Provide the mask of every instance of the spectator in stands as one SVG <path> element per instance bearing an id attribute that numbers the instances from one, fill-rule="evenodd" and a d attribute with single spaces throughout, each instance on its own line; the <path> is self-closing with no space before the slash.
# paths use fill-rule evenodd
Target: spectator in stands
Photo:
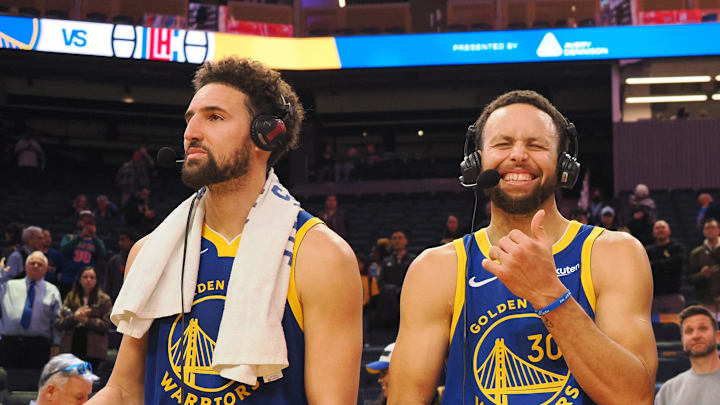
<path id="1" fill-rule="evenodd" d="M 133 197 L 126 202 L 125 209 L 126 224 L 137 229 L 143 234 L 147 234 L 154 228 L 156 217 L 155 210 L 150 207 L 149 198 L 151 192 L 148 186 L 140 186 L 137 190 Z"/>
<path id="2" fill-rule="evenodd" d="M 647 245 L 653 242 L 653 227 L 648 214 L 647 213 L 647 209 L 641 206 L 633 206 L 631 209 L 632 218 L 628 221 L 627 226 L 631 234 L 639 240 L 643 245 Z"/>
<path id="3" fill-rule="evenodd" d="M 113 302 L 116 300 L 124 280 L 125 267 L 130 249 L 139 238 L 136 232 L 131 230 L 127 230 L 120 233 L 118 241 L 120 252 L 112 256 L 107 262 L 105 276 L 100 278 L 103 279 L 103 288 L 110 296 Z"/>
<path id="4" fill-rule="evenodd" d="M 599 225 L 601 222 L 601 210 L 605 205 L 602 196 L 600 188 L 594 188 L 591 193 L 591 201 L 587 211 L 588 216 L 586 224 Z"/>
<path id="5" fill-rule="evenodd" d="M 60 335 L 54 326 L 62 304 L 58 289 L 53 285 L 45 281 L 44 277 L 47 270 L 47 259 L 41 251 L 34 251 L 27 258 L 25 266 L 26 275 L 24 279 L 5 280 L 0 281 L 0 307 L 2 323 L 0 321 L 0 365 L 5 367 L 24 368 L 40 368 L 47 362 L 50 357 L 57 354 L 60 341 Z"/>
<path id="6" fill-rule="evenodd" d="M 65 235 L 61 243 L 61 252 L 66 255 L 66 261 L 62 272 L 60 276 L 59 288 L 64 298 L 67 295 L 81 270 L 89 266 L 94 266 L 97 260 L 106 255 L 106 248 L 103 240 L 97 237 L 97 232 L 94 217 L 91 211 L 83 211 L 78 222 L 78 232 Z"/>
<path id="7" fill-rule="evenodd" d="M 649 189 L 646 185 L 642 184 L 638 184 L 635 188 L 634 194 L 630 198 L 630 202 L 631 206 L 636 206 L 643 207 L 651 223 L 654 223 L 656 219 L 656 206 L 654 201 L 649 195 Z"/>
<path id="8" fill-rule="evenodd" d="M 382 161 L 381 155 L 377 152 L 375 144 L 368 144 L 364 153 L 361 160 L 363 168 L 361 175 L 363 179 L 372 179 L 377 177 L 376 173 L 380 164 Z"/>
<path id="9" fill-rule="evenodd" d="M 663 220 L 659 220 L 654 223 L 653 229 L 654 243 L 646 246 L 646 250 L 651 264 L 654 286 L 654 294 L 652 308 L 652 313 L 679 313 L 684 307 L 684 298 L 680 292 L 683 270 L 683 265 L 685 261 L 685 249 L 682 244 L 670 238 L 671 230 L 667 222 Z"/>
<path id="10" fill-rule="evenodd" d="M 83 270 L 74 284 L 72 289 L 64 299 L 63 306 L 56 323 L 57 329 L 64 332 L 59 349 L 63 353 L 71 353 L 88 361 L 96 368 L 107 357 L 108 343 L 108 331 L 111 325 L 110 320 L 110 315 L 112 308 L 112 303 L 109 296 L 101 290 L 97 279 L 97 275 L 93 267 L 88 267 Z"/>
<path id="11" fill-rule="evenodd" d="M 382 265 L 385 258 L 390 254 L 391 247 L 390 238 L 379 238 L 376 242 L 371 251 L 371 263 L 369 267 L 370 274 L 374 277 L 378 278 L 382 271 Z"/>
<path id="12" fill-rule="evenodd" d="M 44 166 L 45 160 L 45 155 L 42 148 L 35 138 L 26 133 L 18 141 L 15 146 L 14 152 L 17 158 L 17 166 L 20 176 L 29 179 L 36 177 Z"/>
<path id="13" fill-rule="evenodd" d="M 377 361 L 366 364 L 366 371 L 371 374 L 378 374 L 378 383 L 381 385 L 382 391 L 380 395 L 373 405 L 383 405 L 387 404 L 388 386 L 389 379 L 388 378 L 388 371 L 393 350 L 394 350 L 395 343 L 393 342 L 386 346 Z"/>
<path id="14" fill-rule="evenodd" d="M 589 221 L 588 218 L 588 212 L 584 210 L 581 208 L 576 208 L 570 212 L 570 219 L 587 225 Z"/>
<path id="15" fill-rule="evenodd" d="M 703 233 L 705 237 L 704 243 L 691 251 L 689 262 L 689 281 L 694 285 L 697 299 L 699 303 L 709 309 L 714 315 L 716 319 L 720 313 L 720 229 L 717 219 L 710 218 L 704 222 Z"/>
<path id="16" fill-rule="evenodd" d="M 335 181 L 349 181 L 352 175 L 359 158 L 358 150 L 354 147 L 349 147 L 346 151 L 344 156 L 343 156 L 335 162 Z"/>
<path id="17" fill-rule="evenodd" d="M 456 215 L 451 214 L 446 218 L 446 222 L 445 224 L 440 242 L 441 244 L 445 244 L 463 236 L 464 234 L 459 228 L 459 220 Z"/>
<path id="18" fill-rule="evenodd" d="M 323 182 L 331 180 L 332 175 L 334 171 L 335 160 L 332 145 L 328 144 L 325 147 L 318 160 L 317 181 L 319 182 Z"/>
<path id="19" fill-rule="evenodd" d="M 96 199 L 96 209 L 94 210 L 94 214 L 97 221 L 101 223 L 117 223 L 119 219 L 120 215 L 120 211 L 116 205 L 112 203 L 106 195 L 99 195 Z"/>
<path id="20" fill-rule="evenodd" d="M 381 328 L 392 331 L 396 334 L 399 324 L 400 311 L 399 313 L 400 296 L 404 279 L 411 262 L 415 259 L 416 255 L 405 250 L 409 241 L 404 231 L 396 230 L 391 237 L 392 253 L 384 259 L 382 269 L 379 277 L 380 293 L 377 311 Z"/>
<path id="21" fill-rule="evenodd" d="M 701 193 L 698 197 L 697 201 L 701 206 L 697 216 L 697 227 L 701 232 L 703 228 L 706 218 L 713 218 L 717 219 L 720 218 L 720 206 L 714 203 L 712 196 L 708 193 Z"/>
<path id="22" fill-rule="evenodd" d="M 18 248 L 22 246 L 22 232 L 25 227 L 21 224 L 14 222 L 7 224 L 5 228 L 4 238 L 3 242 L 3 246 L 2 257 L 6 258 L 13 252 Z"/>
<path id="23" fill-rule="evenodd" d="M 71 354 L 66 353 L 55 356 L 44 366 L 39 380 L 38 395 L 36 401 L 32 401 L 29 405 L 80 405 L 87 401 L 92 390 L 92 384 L 99 379 L 92 371 L 90 364 L 85 362 Z"/>
<path id="24" fill-rule="evenodd" d="M 369 324 L 369 320 L 375 309 L 377 302 L 377 297 L 379 294 L 379 289 L 376 277 L 373 277 L 370 273 L 367 261 L 363 256 L 357 254 L 358 265 L 361 278 L 363 293 L 363 341 L 368 343 L 369 339 L 367 337 Z"/>
<path id="25" fill-rule="evenodd" d="M 325 207 L 319 216 L 326 224 L 330 228 L 336 232 L 340 236 L 344 239 L 348 240 L 347 224 L 344 210 L 338 209 L 338 203 L 335 195 L 330 195 L 326 198 Z"/>
<path id="26" fill-rule="evenodd" d="M 80 218 L 80 213 L 84 211 L 89 211 L 90 209 L 87 203 L 87 196 L 84 194 L 78 194 L 73 201 L 71 208 L 69 211 L 68 216 L 69 217 L 76 220 Z"/>
<path id="27" fill-rule="evenodd" d="M 717 404 L 720 397 L 720 360 L 717 347 L 720 342 L 720 333 L 717 320 L 713 317 L 707 309 L 701 306 L 691 306 L 681 312 L 680 319 L 681 338 L 684 350 L 689 353 L 691 368 L 664 383 L 657 394 L 654 404 L 659 405 L 694 404 L 701 405 L 708 404 Z"/>
<path id="28" fill-rule="evenodd" d="M 0 279 L 19 278 L 24 278 L 25 276 L 24 269 L 26 260 L 30 253 L 38 250 L 42 250 L 44 243 L 43 233 L 42 228 L 35 226 L 29 226 L 23 230 L 22 236 L 23 244 L 22 246 L 18 247 L 9 255 L 6 264 L 9 270 L 3 271 L 0 275 Z"/>
<path id="29" fill-rule="evenodd" d="M 43 237 L 43 243 L 41 251 L 45 254 L 48 260 L 48 270 L 45 277 L 46 280 L 57 286 L 59 282 L 59 276 L 62 272 L 65 259 L 64 255 L 58 250 L 52 247 L 52 235 L 49 229 L 45 229 L 42 231 Z"/>
<path id="30" fill-rule="evenodd" d="M 600 223 L 599 225 L 606 229 L 613 231 L 617 231 L 617 225 L 615 221 L 615 211 L 611 206 L 606 206 L 602 208 L 601 213 L 600 219 Z"/>
<path id="31" fill-rule="evenodd" d="M 123 207 L 139 187 L 150 187 L 150 170 L 154 165 L 154 160 L 148 153 L 146 147 L 141 147 L 133 152 L 132 160 L 125 162 L 119 169 L 116 175 L 116 182 L 121 192 L 121 202 Z"/>

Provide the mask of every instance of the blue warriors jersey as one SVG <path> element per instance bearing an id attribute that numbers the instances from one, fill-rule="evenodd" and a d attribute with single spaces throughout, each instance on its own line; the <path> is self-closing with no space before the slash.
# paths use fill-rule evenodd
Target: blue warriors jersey
<path id="1" fill-rule="evenodd" d="M 560 349 L 528 301 L 515 295 L 491 273 L 482 267 L 481 261 L 489 256 L 490 243 L 485 228 L 454 242 L 458 258 L 457 285 L 451 328 L 446 382 L 443 404 L 465 404 L 469 405 L 568 404 L 592 404 L 570 372 Z M 553 247 L 553 252 L 557 275 L 586 313 L 594 320 L 596 300 L 590 270 L 590 255 L 593 243 L 603 230 L 573 221 L 569 225 L 564 235 Z"/>
<path id="2" fill-rule="evenodd" d="M 307 404 L 304 385 L 304 340 L 302 311 L 295 284 L 295 267 L 294 258 L 302 240 L 308 230 L 322 221 L 301 210 L 297 219 L 293 252 L 285 252 L 291 262 L 290 284 L 282 322 L 287 347 L 289 367 L 282 371 L 283 377 L 267 384 L 259 379 L 255 386 L 249 386 L 222 377 L 211 368 L 214 349 L 224 308 L 224 304 L 232 266 L 240 240 L 240 236 L 229 242 L 205 225 L 202 234 L 198 277 L 191 311 L 185 315 L 185 330 L 182 330 L 180 314 L 158 319 L 153 322 L 149 332 L 146 362 L 145 389 L 145 404 L 180 404 L 181 385 L 186 404 L 205 405 L 256 404 L 270 405 Z"/>

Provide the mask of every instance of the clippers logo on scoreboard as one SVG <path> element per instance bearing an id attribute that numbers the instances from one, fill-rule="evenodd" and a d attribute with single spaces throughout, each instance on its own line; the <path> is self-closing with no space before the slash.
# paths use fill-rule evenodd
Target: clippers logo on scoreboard
<path id="1" fill-rule="evenodd" d="M 0 16 L 0 48 L 31 50 L 35 50 L 40 34 L 40 25 L 38 19 L 20 18 Z"/>
<path id="2" fill-rule="evenodd" d="M 206 32 L 147 27 L 135 27 L 124 25 L 115 25 L 111 35 L 111 46 L 113 55 L 117 57 L 178 62 L 201 63 L 210 58 L 214 54 L 212 36 Z"/>

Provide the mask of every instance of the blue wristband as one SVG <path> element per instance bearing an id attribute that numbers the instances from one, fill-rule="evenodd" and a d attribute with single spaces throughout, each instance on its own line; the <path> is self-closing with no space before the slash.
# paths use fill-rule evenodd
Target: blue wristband
<path id="1" fill-rule="evenodd" d="M 569 290 L 565 290 L 567 291 L 559 298 L 555 301 L 544 308 L 541 309 L 535 312 L 541 317 L 552 311 L 558 307 L 566 301 L 571 297 L 571 293 Z"/>

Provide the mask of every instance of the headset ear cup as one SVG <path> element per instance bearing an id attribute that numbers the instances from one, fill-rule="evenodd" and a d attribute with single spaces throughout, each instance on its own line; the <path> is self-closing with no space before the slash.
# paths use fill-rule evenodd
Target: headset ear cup
<path id="1" fill-rule="evenodd" d="M 250 136 L 256 146 L 266 151 L 273 151 L 278 149 L 285 144 L 285 139 L 287 136 L 287 128 L 283 120 L 275 116 L 267 115 L 259 115 L 253 119 L 250 129 Z"/>
<path id="2" fill-rule="evenodd" d="M 563 188 L 568 189 L 572 189 L 576 183 L 580 173 L 580 163 L 568 153 L 563 153 L 559 159 L 557 172 L 558 176 L 558 184 Z"/>
<path id="3" fill-rule="evenodd" d="M 477 151 L 466 156 L 460 164 L 461 180 L 462 185 L 468 187 L 474 186 L 476 183 L 481 170 L 480 156 Z"/>

